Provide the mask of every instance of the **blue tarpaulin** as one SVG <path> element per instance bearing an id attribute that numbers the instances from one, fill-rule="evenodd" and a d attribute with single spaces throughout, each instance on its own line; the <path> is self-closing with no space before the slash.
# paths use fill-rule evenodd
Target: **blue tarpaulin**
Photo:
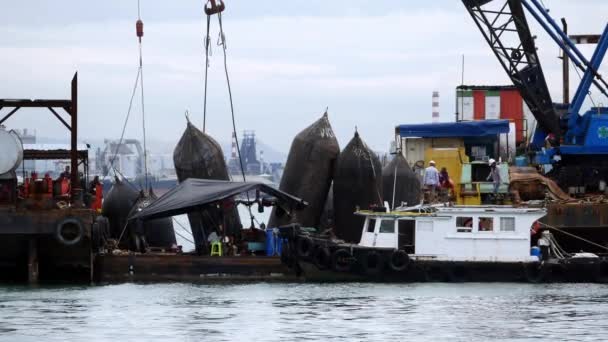
<path id="1" fill-rule="evenodd" d="M 509 132 L 509 120 L 485 120 L 481 121 L 469 121 L 445 123 L 413 124 L 397 125 L 397 131 L 401 137 L 439 138 L 440 137 L 473 137 L 494 136 L 498 134 Z"/>

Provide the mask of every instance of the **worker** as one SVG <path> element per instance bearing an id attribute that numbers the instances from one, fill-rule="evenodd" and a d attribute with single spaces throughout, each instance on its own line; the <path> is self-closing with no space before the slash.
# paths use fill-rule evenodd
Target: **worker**
<path id="1" fill-rule="evenodd" d="M 435 166 L 435 161 L 431 160 L 428 167 L 424 171 L 423 183 L 424 187 L 430 192 L 430 200 L 433 201 L 435 197 L 436 190 L 439 184 L 439 173 Z"/>
<path id="2" fill-rule="evenodd" d="M 94 196 L 95 194 L 96 196 L 97 186 L 100 185 L 101 185 L 101 183 L 99 179 L 99 176 L 95 176 L 94 178 L 89 185 L 89 193 Z"/>
<path id="3" fill-rule="evenodd" d="M 498 190 L 501 183 L 501 180 L 500 171 L 495 160 L 490 158 L 488 162 L 490 166 L 490 173 L 487 178 L 486 180 L 489 181 L 491 180 L 493 183 L 493 192 L 495 195 L 498 194 Z"/>
<path id="4" fill-rule="evenodd" d="M 211 243 L 215 242 L 219 242 L 220 241 L 220 237 L 219 236 L 215 230 L 213 230 L 209 235 L 207 239 L 207 241 Z"/>
<path id="5" fill-rule="evenodd" d="M 64 173 L 63 171 L 60 175 L 60 179 L 65 179 L 70 180 L 71 177 L 70 166 L 65 166 Z"/>
<path id="6" fill-rule="evenodd" d="M 442 188 L 447 190 L 448 194 L 454 190 L 454 184 L 450 177 L 448 173 L 447 168 L 443 167 L 442 167 L 440 172 L 439 175 L 439 183 Z"/>

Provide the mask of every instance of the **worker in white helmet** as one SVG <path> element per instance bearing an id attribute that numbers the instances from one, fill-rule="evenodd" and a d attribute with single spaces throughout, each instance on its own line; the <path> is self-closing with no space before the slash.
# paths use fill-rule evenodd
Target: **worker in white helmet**
<path id="1" fill-rule="evenodd" d="M 494 194 L 497 194 L 501 181 L 500 171 L 495 160 L 490 158 L 488 162 L 490 166 L 490 173 L 487 178 L 486 180 L 488 181 L 492 180 L 494 188 L 493 190 Z"/>
<path id="2" fill-rule="evenodd" d="M 429 190 L 432 202 L 435 198 L 435 195 L 437 188 L 439 185 L 439 173 L 435 165 L 435 161 L 431 160 L 428 167 L 426 168 L 424 173 L 423 184 L 425 188 Z"/>

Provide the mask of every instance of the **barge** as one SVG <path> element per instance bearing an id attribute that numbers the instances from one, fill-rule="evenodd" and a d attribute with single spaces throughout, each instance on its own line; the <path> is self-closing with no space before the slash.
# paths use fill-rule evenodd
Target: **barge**
<path id="1" fill-rule="evenodd" d="M 289 240 L 284 249 L 283 262 L 308 281 L 358 281 L 403 282 L 446 281 L 453 282 L 484 281 L 534 282 L 608 282 L 608 260 L 605 256 L 589 253 L 568 254 L 561 251 L 557 242 L 548 230 L 537 229 L 539 220 L 546 215 L 546 209 L 495 205 L 479 206 L 436 205 L 432 206 L 419 206 L 390 212 L 372 211 L 356 211 L 365 218 L 360 243 L 346 243 L 333 237 L 320 235 L 297 226 L 281 228 L 281 235 Z M 532 236 L 540 233 L 536 246 L 532 245 Z"/>

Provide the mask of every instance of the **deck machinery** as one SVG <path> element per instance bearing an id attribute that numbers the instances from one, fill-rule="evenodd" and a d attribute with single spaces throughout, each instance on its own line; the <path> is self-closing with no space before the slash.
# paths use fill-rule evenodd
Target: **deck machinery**
<path id="1" fill-rule="evenodd" d="M 606 90 L 608 85 L 598 71 L 608 47 L 608 24 L 599 40 L 590 61 L 585 57 L 570 38 L 550 16 L 547 10 L 536 0 L 461 0 L 465 6 L 504 69 L 520 92 L 537 121 L 537 128 L 528 148 L 533 163 L 539 165 L 551 165 L 547 171 L 563 188 L 575 189 L 579 192 L 598 190 L 600 181 L 608 179 L 608 107 L 593 107 L 585 113 L 580 113 L 583 103 L 593 84 L 603 95 L 608 96 Z M 533 17 L 563 51 L 564 53 L 582 73 L 581 81 L 572 100 L 566 104 L 557 104 L 552 101 L 537 53 L 536 46 L 527 21 L 525 10 Z"/>

